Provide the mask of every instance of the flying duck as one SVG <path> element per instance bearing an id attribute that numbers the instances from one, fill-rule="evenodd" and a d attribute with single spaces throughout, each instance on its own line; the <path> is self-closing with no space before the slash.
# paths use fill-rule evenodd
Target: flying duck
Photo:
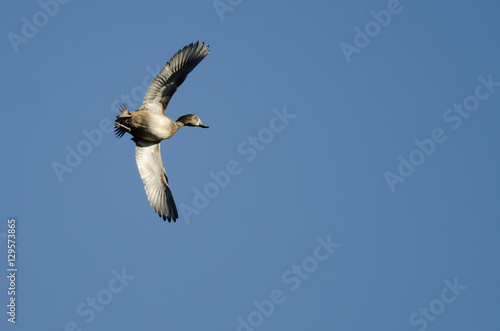
<path id="1" fill-rule="evenodd" d="M 125 103 L 119 108 L 120 112 L 115 121 L 115 134 L 119 139 L 126 133 L 131 134 L 136 145 L 136 161 L 140 175 L 143 181 L 149 201 L 155 212 L 165 220 L 175 222 L 178 217 L 178 213 L 161 158 L 160 149 L 161 141 L 170 138 L 183 126 L 193 126 L 208 128 L 197 115 L 191 114 L 183 115 L 175 121 L 165 116 L 167 106 L 172 96 L 188 75 L 210 52 L 204 43 L 195 42 L 190 44 L 177 52 L 165 65 L 165 66 L 152 82 L 146 93 L 142 106 L 137 111 L 130 111 Z"/>

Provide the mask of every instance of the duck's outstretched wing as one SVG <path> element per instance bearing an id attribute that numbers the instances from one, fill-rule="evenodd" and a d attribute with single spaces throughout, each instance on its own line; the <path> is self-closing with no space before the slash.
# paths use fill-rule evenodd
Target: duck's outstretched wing
<path id="1" fill-rule="evenodd" d="M 165 220 L 168 219 L 169 223 L 172 218 L 175 222 L 178 217 L 178 213 L 168 181 L 166 173 L 161 159 L 160 148 L 160 143 L 155 143 L 136 138 L 132 138 L 136 144 L 136 160 L 139 171 L 144 184 L 149 201 L 155 212 Z"/>
<path id="2" fill-rule="evenodd" d="M 208 46 L 203 43 L 196 42 L 190 44 L 177 52 L 166 64 L 162 71 L 155 78 L 147 91 L 142 105 L 139 110 L 156 112 L 164 115 L 166 108 L 172 96 L 180 85 L 183 83 L 189 73 L 202 61 L 204 57 L 210 53 Z"/>

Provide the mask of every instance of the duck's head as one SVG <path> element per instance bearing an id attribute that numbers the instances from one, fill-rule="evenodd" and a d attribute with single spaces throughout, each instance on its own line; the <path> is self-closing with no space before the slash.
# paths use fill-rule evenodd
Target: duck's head
<path id="1" fill-rule="evenodd" d="M 177 121 L 178 123 L 182 123 L 182 125 L 191 126 L 196 126 L 204 128 L 209 128 L 209 126 L 202 123 L 202 122 L 198 116 L 194 114 L 188 114 L 180 117 Z"/>

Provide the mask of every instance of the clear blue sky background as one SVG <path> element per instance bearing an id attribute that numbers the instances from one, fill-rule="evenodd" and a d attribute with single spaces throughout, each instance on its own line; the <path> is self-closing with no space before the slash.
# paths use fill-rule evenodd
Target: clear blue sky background
<path id="1" fill-rule="evenodd" d="M 500 48 L 499 2 L 401 0 L 400 4 L 385 1 L 232 1 L 231 9 L 219 14 L 211 1 L 73 1 L 48 8 L 52 17 L 35 1 L 5 2 L 1 11 L 2 143 L 0 255 L 1 330 L 145 330 L 500 330 L 500 203 L 500 127 Z M 195 40 L 208 42 L 212 51 L 189 76 L 170 102 L 166 115 L 175 119 L 186 113 L 197 113 L 210 129 L 184 128 L 173 138 L 162 143 L 162 156 L 177 204 L 183 210 L 177 223 L 162 222 L 150 207 L 135 163 L 134 144 L 126 136 L 120 140 L 99 124 L 114 120 L 119 104 L 130 94 L 129 108 L 137 109 L 152 77 L 177 50 Z M 7 323 L 6 232 L 8 217 L 17 218 L 17 324 Z M 209 174 L 225 171 L 228 163 L 237 168 L 221 188 Z M 53 168 L 54 161 L 68 167 L 59 180 Z M 286 110 L 290 117 L 287 123 L 272 118 Z M 209 195 L 204 205 L 201 197 L 193 203 L 196 190 Z M 34 22 L 39 25 L 37 33 L 25 26 Z M 68 159 L 68 150 L 85 155 Z M 376 22 L 371 10 L 379 14 L 384 26 Z M 452 109 L 466 103 L 461 115 Z M 354 52 L 346 57 L 340 44 Z M 334 242 L 327 250 L 319 242 Z M 260 147 L 249 145 L 254 136 Z M 494 81 L 483 85 L 478 77 Z M 383 11 L 392 10 L 390 22 Z M 361 36 L 356 27 L 372 36 Z M 426 154 L 414 142 L 419 141 Z"/>

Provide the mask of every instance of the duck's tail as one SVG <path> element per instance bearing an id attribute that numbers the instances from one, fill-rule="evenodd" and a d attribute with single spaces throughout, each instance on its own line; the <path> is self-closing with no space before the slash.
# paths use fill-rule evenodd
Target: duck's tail
<path id="1" fill-rule="evenodd" d="M 119 109 L 120 110 L 120 114 L 117 116 L 117 120 L 119 118 L 128 118 L 132 117 L 132 116 L 128 108 L 127 103 L 126 105 L 125 103 L 121 105 Z"/>
<path id="2" fill-rule="evenodd" d="M 120 113 L 117 117 L 115 121 L 115 134 L 117 138 L 121 138 L 126 132 L 130 132 L 130 128 L 129 128 L 121 122 L 127 119 L 132 117 L 132 115 L 128 109 L 128 107 L 126 104 L 122 104 L 119 109 Z"/>

